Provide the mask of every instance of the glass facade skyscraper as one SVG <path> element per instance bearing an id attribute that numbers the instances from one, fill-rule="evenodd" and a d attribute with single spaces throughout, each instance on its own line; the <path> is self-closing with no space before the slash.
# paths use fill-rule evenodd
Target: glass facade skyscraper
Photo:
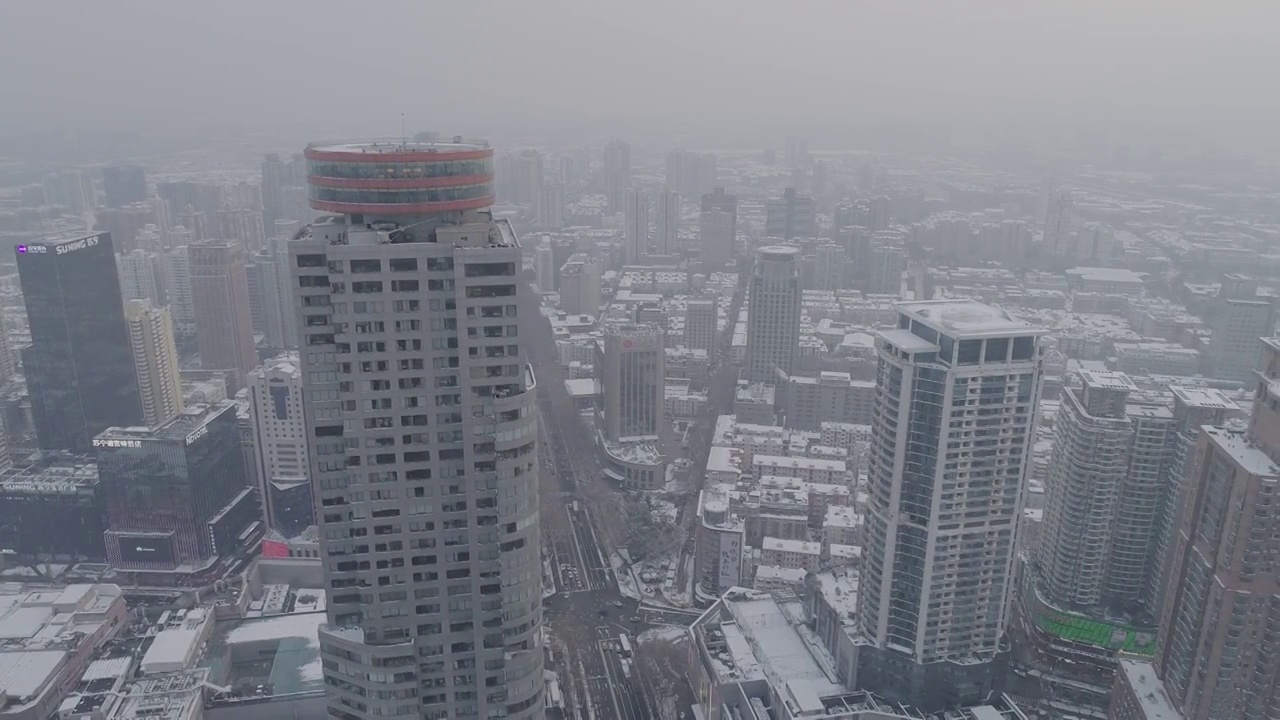
<path id="1" fill-rule="evenodd" d="M 44 450 L 89 451 L 92 438 L 110 426 L 135 426 L 142 422 L 141 404 L 110 233 L 99 233 L 50 239 L 38 244 L 16 246 L 17 264 L 33 343 L 21 351 L 39 446 Z"/>

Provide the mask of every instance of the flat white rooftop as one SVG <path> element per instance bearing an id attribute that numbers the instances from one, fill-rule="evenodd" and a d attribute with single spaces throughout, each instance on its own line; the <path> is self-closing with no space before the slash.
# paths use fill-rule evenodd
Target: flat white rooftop
<path id="1" fill-rule="evenodd" d="M 1088 386 L 1108 390 L 1122 390 L 1132 392 L 1137 392 L 1138 388 L 1124 372 L 1104 372 L 1083 370 L 1078 373 L 1084 383 Z"/>
<path id="2" fill-rule="evenodd" d="M 1124 674 L 1126 681 L 1133 690 L 1137 698 L 1144 720 L 1180 720 L 1183 716 L 1173 705 L 1163 685 L 1156 676 L 1153 667 L 1150 662 L 1122 659 L 1119 663 L 1120 669 Z"/>
<path id="3" fill-rule="evenodd" d="M 1014 316 L 1002 309 L 973 300 L 933 300 L 905 302 L 897 304 L 899 312 L 947 334 L 957 337 L 1031 335 L 1044 334 L 1044 330 Z"/>

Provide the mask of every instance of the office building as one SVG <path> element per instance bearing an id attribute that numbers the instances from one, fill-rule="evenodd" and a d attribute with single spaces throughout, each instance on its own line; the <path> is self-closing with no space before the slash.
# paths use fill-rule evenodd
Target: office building
<path id="1" fill-rule="evenodd" d="M 930 711 L 979 699 L 997 684 L 1011 594 L 1016 526 L 1023 507 L 1022 490 L 1031 458 L 1042 371 L 1040 339 L 1045 332 L 996 308 L 972 301 L 924 301 L 899 304 L 897 328 L 880 332 L 876 403 L 869 461 L 862 572 L 858 582 L 856 617 L 867 655 L 857 657 L 857 686 Z"/>
<path id="2" fill-rule="evenodd" d="M 304 388 L 299 358 L 296 353 L 287 353 L 272 359 L 251 373 L 249 382 L 250 414 L 254 439 L 255 461 L 264 511 L 268 526 L 287 537 L 294 537 L 315 523 L 310 475 L 310 460 L 304 413 Z"/>
<path id="3" fill-rule="evenodd" d="M 650 199 L 647 193 L 640 188 L 629 190 L 626 196 L 624 263 L 631 264 L 642 263 L 650 253 Z"/>
<path id="4" fill-rule="evenodd" d="M 1272 336 L 1275 331 L 1276 313 L 1271 299 L 1257 296 L 1256 283 L 1238 275 L 1229 274 L 1223 278 L 1222 288 L 1211 310 L 1212 314 L 1211 335 L 1207 354 L 1204 358 L 1204 373 L 1210 377 L 1226 380 L 1250 382 L 1262 350 L 1260 338 Z"/>
<path id="5" fill-rule="evenodd" d="M 631 150 L 629 145 L 620 139 L 614 138 L 604 147 L 603 164 L 603 184 L 606 197 L 606 212 L 611 215 L 626 210 L 628 201 L 628 193 L 631 188 Z"/>
<path id="6" fill-rule="evenodd" d="M 241 548 L 244 532 L 260 517 L 255 489 L 247 485 L 234 402 L 226 401 L 212 405 L 193 405 L 160 428 L 111 427 L 93 439 L 108 527 L 105 533 L 106 555 L 113 568 L 178 576 L 198 574 L 210 568 L 220 556 L 229 557 Z"/>
<path id="7" fill-rule="evenodd" d="M 518 328 L 519 314 L 538 310 L 521 297 L 521 245 L 508 222 L 493 219 L 493 150 L 485 143 L 456 139 L 451 142 L 311 146 L 306 152 L 313 208 L 336 214 L 306 228 L 289 246 L 292 288 L 300 336 L 312 486 L 315 492 L 328 601 L 328 623 L 319 629 L 330 717 L 342 720 L 394 716 L 543 718 L 544 714 L 535 381 Z M 371 189 L 363 178 L 376 171 L 404 178 L 395 191 Z"/>
<path id="8" fill-rule="evenodd" d="M 711 487 L 700 492 L 698 507 L 698 522 L 695 529 L 694 574 L 695 597 L 700 607 L 710 605 L 731 589 L 743 585 L 743 553 L 746 546 L 744 520 L 730 511 L 730 499 L 727 493 Z"/>
<path id="9" fill-rule="evenodd" d="M 576 253 L 569 258 L 560 269 L 560 308 L 569 315 L 588 315 L 595 317 L 600 313 L 602 270 L 600 261 L 581 253 Z"/>
<path id="10" fill-rule="evenodd" d="M 905 249 L 895 245 L 880 245 L 870 249 L 870 261 L 866 274 L 867 282 L 863 289 L 870 294 L 901 295 L 903 275 L 907 268 L 907 261 Z"/>
<path id="11" fill-rule="evenodd" d="M 793 375 L 786 378 L 781 409 L 784 415 L 784 425 L 789 429 L 820 431 L 824 423 L 831 422 L 861 425 L 870 425 L 872 418 L 876 386 L 872 381 L 854 380 L 849 373 L 822 371 L 817 377 Z"/>
<path id="12" fill-rule="evenodd" d="M 718 326 L 717 315 L 717 305 L 714 300 L 706 299 L 692 299 L 686 302 L 686 307 L 683 342 L 687 348 L 707 351 L 708 360 L 714 360 L 717 349 Z"/>
<path id="13" fill-rule="evenodd" d="M 749 303 L 747 317 L 747 347 L 745 369 L 746 379 L 752 383 L 776 383 L 779 371 L 786 375 L 792 374 L 799 351 L 802 289 L 799 274 L 799 249 L 791 246 L 766 246 L 759 249 L 749 284 Z"/>
<path id="14" fill-rule="evenodd" d="M 137 425 L 141 420 L 141 406 L 117 273 L 111 271 L 115 262 L 110 234 L 71 235 L 29 245 L 17 245 L 17 262 L 32 342 L 22 353 L 33 418 L 41 450 L 89 451 L 93 436 L 112 425 Z"/>
<path id="15" fill-rule="evenodd" d="M 1270 337 L 1263 341 L 1252 415 L 1247 429 L 1205 427 L 1183 485 L 1182 508 L 1167 575 L 1155 671 L 1173 705 L 1185 720 L 1225 720 L 1280 717 L 1280 562 L 1280 541 L 1275 510 L 1280 490 L 1280 341 Z"/>
<path id="16" fill-rule="evenodd" d="M 720 269 L 733 264 L 736 252 L 737 208 L 737 196 L 726 194 L 723 187 L 716 187 L 713 192 L 701 195 L 701 211 L 699 221 L 699 245 L 701 260 L 708 270 Z"/>
<path id="17" fill-rule="evenodd" d="M 139 248 L 128 252 L 116 254 L 115 258 L 120 279 L 122 298 L 126 301 L 137 299 L 147 300 L 155 305 L 165 305 L 164 297 L 161 291 L 162 287 L 157 255 Z"/>
<path id="18" fill-rule="evenodd" d="M 296 347 L 296 328 L 292 319 L 291 302 L 289 295 L 287 257 L 264 250 L 254 254 L 246 267 L 246 280 L 248 289 L 251 324 L 255 333 L 261 334 L 263 347 L 281 350 Z"/>
<path id="19" fill-rule="evenodd" d="M 675 254 L 680 250 L 678 234 L 681 215 L 682 199 L 676 192 L 669 190 L 658 192 L 655 207 L 653 244 L 655 253 L 660 256 L 670 256 Z"/>
<path id="20" fill-rule="evenodd" d="M 664 335 L 660 328 L 648 325 L 615 325 L 605 327 L 597 345 L 596 365 L 600 377 L 601 399 L 601 427 L 608 440 L 615 441 L 625 438 L 658 436 L 664 428 L 665 355 Z"/>
<path id="21" fill-rule="evenodd" d="M 253 336 L 244 248 L 238 244 L 224 241 L 212 241 L 193 245 L 187 248 L 190 264 L 190 279 L 195 318 L 196 333 L 202 369 L 227 372 L 232 382 L 231 393 L 244 386 L 248 374 L 258 365 Z"/>
<path id="22" fill-rule="evenodd" d="M 116 208 L 133 203 L 145 201 L 148 197 L 147 187 L 144 168 L 138 166 L 130 165 L 108 165 L 103 167 L 103 187 L 105 199 L 105 203 L 108 208 Z"/>
<path id="23" fill-rule="evenodd" d="M 180 365 L 175 343 L 172 321 L 167 307 L 156 307 L 146 300 L 131 300 L 126 303 L 125 314 L 142 406 L 143 424 L 154 429 L 166 424 L 184 409 L 184 404 L 180 376 Z"/>
<path id="24" fill-rule="evenodd" d="M 192 292 L 190 258 L 187 245 L 179 245 L 164 252 L 159 259 L 159 272 L 164 298 L 170 309 L 176 332 L 180 335 L 189 337 L 196 334 L 195 315 L 195 304 Z"/>
<path id="25" fill-rule="evenodd" d="M 772 198 L 766 201 L 766 211 L 765 236 L 784 239 L 801 238 L 818 238 L 818 229 L 816 215 L 816 204 L 812 197 L 799 195 L 793 187 L 787 187 L 782 198 Z"/>
<path id="26" fill-rule="evenodd" d="M 1083 371 L 1077 374 L 1081 387 L 1064 387 L 1055 424 L 1054 446 L 1045 487 L 1044 523 L 1039 532 L 1038 565 L 1041 594 L 1053 607 L 1103 617 L 1126 613 L 1133 617 L 1149 616 L 1149 583 L 1160 567 L 1153 552 L 1161 502 L 1173 457 L 1176 423 L 1172 412 L 1165 406 L 1129 402 L 1129 395 L 1138 389 L 1124 373 Z"/>
<path id="27" fill-rule="evenodd" d="M 75 561 L 102 561 L 105 557 L 103 541 L 103 505 L 100 493 L 97 465 L 87 461 L 73 464 L 38 464 L 26 467 L 10 467 L 0 473 L 0 549 L 15 552 L 17 559 L 29 562 L 50 558 Z"/>
<path id="28" fill-rule="evenodd" d="M 81 215 L 96 208 L 96 193 L 91 175 L 84 170 L 69 170 L 45 176 L 42 181 L 42 185 L 46 202 L 50 205 L 65 207 L 70 214 Z"/>

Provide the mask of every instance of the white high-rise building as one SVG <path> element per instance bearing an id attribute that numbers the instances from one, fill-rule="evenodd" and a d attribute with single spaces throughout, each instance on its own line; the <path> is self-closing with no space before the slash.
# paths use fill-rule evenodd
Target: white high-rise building
<path id="1" fill-rule="evenodd" d="M 655 228 L 653 244 L 657 255 L 668 256 L 676 254 L 679 250 L 679 244 L 678 234 L 682 203 L 680 195 L 670 189 L 658 193 L 655 211 L 654 224 Z"/>
<path id="2" fill-rule="evenodd" d="M 602 270 L 600 261 L 581 253 L 576 253 L 567 260 L 560 270 L 560 306 L 563 311 L 571 315 L 587 315 L 596 316 L 600 313 Z"/>
<path id="3" fill-rule="evenodd" d="M 286 353 L 270 360 L 249 375 L 250 415 L 254 436 L 257 470 L 265 518 L 268 526 L 287 537 L 295 536 L 315 523 L 310 475 L 310 459 L 304 411 L 304 388 L 300 361 L 297 353 Z"/>
<path id="4" fill-rule="evenodd" d="M 800 248 L 789 246 L 766 246 L 759 249 L 749 285 L 749 304 L 747 318 L 746 378 L 749 382 L 773 384 L 777 378 L 776 372 L 780 370 L 788 376 L 792 373 L 799 350 L 802 290 L 799 273 Z"/>
<path id="5" fill-rule="evenodd" d="M 629 144 L 615 137 L 604 147 L 603 164 L 603 183 L 607 202 L 606 213 L 613 214 L 624 211 L 627 206 L 627 196 L 631 186 L 631 150 Z"/>
<path id="6" fill-rule="evenodd" d="M 161 255 L 160 273 L 163 281 L 164 295 L 170 309 L 176 333 L 188 336 L 195 334 L 195 312 L 192 291 L 190 261 L 186 245 L 175 247 Z"/>
<path id="7" fill-rule="evenodd" d="M 128 252 L 117 254 L 115 258 L 120 279 L 122 298 L 126 301 L 136 299 L 144 299 L 157 306 L 166 304 L 161 288 L 160 268 L 158 267 L 157 258 L 153 253 L 140 249 L 136 249 Z"/>
<path id="8" fill-rule="evenodd" d="M 625 256 L 624 263 L 639 263 L 650 254 L 649 234 L 650 230 L 650 201 L 647 193 L 639 188 L 629 191 L 626 196 Z"/>
<path id="9" fill-rule="evenodd" d="M 154 306 L 146 299 L 134 299 L 125 302 L 125 315 L 142 404 L 144 424 L 154 429 L 164 425 L 183 411 L 184 402 L 180 378 L 180 365 L 174 339 L 174 332 L 169 308 Z"/>
<path id="10" fill-rule="evenodd" d="M 973 301 L 925 301 L 899 304 L 897 328 L 881 332 L 865 518 L 863 562 L 856 613 L 868 656 L 857 659 L 858 686 L 929 711 L 983 697 L 990 691 L 1009 614 L 1017 523 L 1022 511 L 1024 479 L 1030 465 L 1042 373 L 1040 338 L 1045 332 L 998 309 Z"/>
<path id="11" fill-rule="evenodd" d="M 308 227 L 289 246 L 292 291 L 299 329 L 312 484 L 316 495 L 329 620 L 319 631 L 330 718 L 353 720 L 392 717 L 541 719 L 545 716 L 535 380 L 518 327 L 521 314 L 538 312 L 522 295 L 522 248 L 509 222 L 493 219 L 493 150 L 485 143 L 456 139 L 452 142 L 364 143 L 308 147 L 307 176 L 326 178 L 310 190 L 314 209 L 336 214 Z M 366 178 L 373 172 L 424 179 L 386 192 L 368 189 Z M 441 189 L 438 179 L 451 176 L 456 185 Z"/>
<path id="12" fill-rule="evenodd" d="M 1160 563 L 1154 552 L 1160 536 L 1162 502 L 1175 459 L 1176 419 L 1167 406 L 1129 403 L 1129 395 L 1138 389 L 1123 373 L 1085 371 L 1078 374 L 1081 386 L 1063 388 L 1061 410 L 1056 417 L 1054 446 L 1047 479 L 1043 526 L 1039 532 L 1038 552 L 1039 590 L 1054 607 L 1104 616 L 1112 611 L 1137 615 L 1150 611 L 1152 578 L 1159 573 Z"/>

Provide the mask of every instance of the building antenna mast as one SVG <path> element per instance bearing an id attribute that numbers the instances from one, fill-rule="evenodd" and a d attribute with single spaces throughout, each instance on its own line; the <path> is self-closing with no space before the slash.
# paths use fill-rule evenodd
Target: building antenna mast
<path id="1" fill-rule="evenodd" d="M 405 126 L 405 117 L 403 112 L 399 115 L 401 115 L 402 143 L 401 150 L 407 150 L 407 136 Z"/>

